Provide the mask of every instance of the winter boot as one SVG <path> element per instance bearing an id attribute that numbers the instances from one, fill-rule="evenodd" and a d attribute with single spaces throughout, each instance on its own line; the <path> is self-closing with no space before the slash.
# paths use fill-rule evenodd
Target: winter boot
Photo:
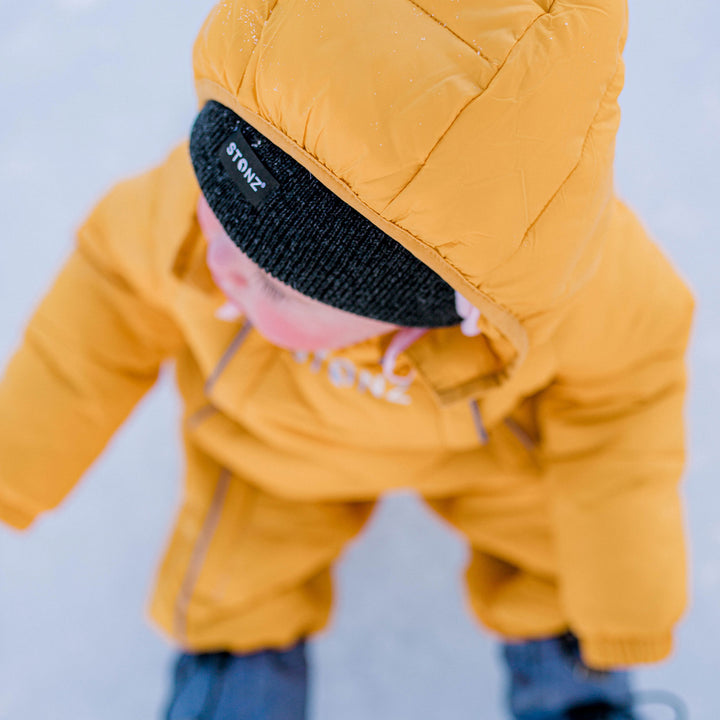
<path id="1" fill-rule="evenodd" d="M 509 706 L 514 720 L 640 720 L 632 711 L 633 698 L 630 690 L 629 675 L 626 671 L 601 672 L 588 668 L 580 658 L 579 643 L 573 634 L 567 634 L 547 639 L 503 644 L 503 654 L 509 673 Z"/>

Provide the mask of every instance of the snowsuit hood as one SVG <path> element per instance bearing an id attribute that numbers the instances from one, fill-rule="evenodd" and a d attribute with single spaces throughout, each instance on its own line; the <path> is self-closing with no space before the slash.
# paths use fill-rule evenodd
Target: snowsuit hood
<path id="1" fill-rule="evenodd" d="M 548 336 L 569 301 L 591 277 L 601 255 L 613 189 L 614 142 L 619 120 L 618 98 L 624 78 L 622 54 L 628 25 L 625 0 L 486 2 L 464 6 L 450 0 L 342 1 L 338 2 L 259 1 L 219 3 L 207 19 L 194 48 L 194 69 L 200 105 L 213 98 L 229 107 L 309 169 L 318 179 L 433 269 L 479 309 L 504 342 L 494 382 L 506 380 L 524 360 L 530 342 Z"/>

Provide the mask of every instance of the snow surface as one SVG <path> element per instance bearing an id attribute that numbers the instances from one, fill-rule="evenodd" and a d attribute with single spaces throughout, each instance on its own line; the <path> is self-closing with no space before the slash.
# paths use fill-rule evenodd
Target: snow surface
<path id="1" fill-rule="evenodd" d="M 191 83 L 190 46 L 211 1 L 180 3 L 175 0 L 29 0 L 3 3 L 0 13 L 0 202 L 4 235 L 0 248 L 0 360 L 3 364 L 19 339 L 23 324 L 70 249 L 73 231 L 99 196 L 117 180 L 160 161 L 169 148 L 187 133 L 195 108 Z M 31 533 L 0 532 L 0 720 L 112 720 L 160 717 L 173 650 L 150 626 L 142 612 L 178 498 L 180 449 L 176 431 L 178 404 L 167 377 L 143 403 L 62 509 L 41 519 Z M 686 486 L 692 545 L 693 604 L 681 627 L 674 659 L 641 674 L 642 686 L 668 688 L 685 697 L 696 720 L 720 718 L 717 677 L 720 666 L 720 509 L 718 419 L 720 384 L 720 288 L 717 256 L 720 147 L 720 8 L 710 0 L 691 0 L 681 5 L 663 0 L 631 1 L 631 29 L 626 51 L 627 76 L 617 160 L 617 186 L 694 287 L 700 303 L 692 348 L 692 392 L 688 408 L 692 452 Z M 494 644 L 468 614 L 460 576 L 466 552 L 461 540 L 409 494 L 396 494 L 383 501 L 367 532 L 351 546 L 337 569 L 338 601 L 333 625 L 314 642 L 313 720 L 409 719 L 500 720 L 503 687 Z"/>

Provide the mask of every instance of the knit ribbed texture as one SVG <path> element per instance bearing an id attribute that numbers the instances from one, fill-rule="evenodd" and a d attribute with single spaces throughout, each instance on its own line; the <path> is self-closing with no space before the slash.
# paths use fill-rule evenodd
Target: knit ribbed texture
<path id="1" fill-rule="evenodd" d="M 599 636 L 581 637 L 582 656 L 585 662 L 591 667 L 600 669 L 607 668 L 624 667 L 642 663 L 654 663 L 662 660 L 669 656 L 672 650 L 673 635 L 669 632 L 661 634 L 645 636 L 616 638 Z"/>
<path id="2" fill-rule="evenodd" d="M 439 327 L 459 324 L 461 320 L 456 311 L 454 291 L 444 280 L 402 246 L 329 190 L 305 168 L 223 105 L 212 101 L 207 103 L 196 119 L 190 138 L 190 153 L 197 178 L 207 202 L 234 243 L 257 264 L 272 276 L 303 294 L 334 307 L 363 316 L 410 327 Z M 225 141 L 239 129 L 258 158 L 280 184 L 258 209 L 248 202 L 228 175 L 220 160 L 220 151 Z"/>

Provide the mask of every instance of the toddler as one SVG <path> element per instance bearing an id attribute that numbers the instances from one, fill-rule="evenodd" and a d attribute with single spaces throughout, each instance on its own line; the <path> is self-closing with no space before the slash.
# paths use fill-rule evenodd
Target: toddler
<path id="1" fill-rule="evenodd" d="M 363 528 L 376 499 L 389 489 L 412 488 L 466 537 L 472 553 L 466 576 L 470 604 L 479 621 L 501 638 L 508 675 L 509 710 L 515 720 L 636 720 L 626 668 L 667 658 L 685 601 L 685 548 L 678 484 L 684 465 L 685 353 L 693 308 L 692 296 L 632 213 L 613 193 L 613 160 L 627 18 L 623 0 L 370 1 L 224 0 L 211 12 L 195 43 L 194 66 L 200 109 L 189 138 L 159 168 L 118 185 L 99 204 L 79 232 L 76 248 L 33 317 L 0 385 L 0 519 L 20 529 L 61 501 L 156 379 L 162 362 L 173 360 L 184 409 L 185 474 L 183 503 L 161 564 L 151 606 L 153 618 L 181 649 L 166 720 L 301 720 L 306 717 L 306 639 L 326 624 L 332 607 L 331 567 L 347 542 Z"/>

